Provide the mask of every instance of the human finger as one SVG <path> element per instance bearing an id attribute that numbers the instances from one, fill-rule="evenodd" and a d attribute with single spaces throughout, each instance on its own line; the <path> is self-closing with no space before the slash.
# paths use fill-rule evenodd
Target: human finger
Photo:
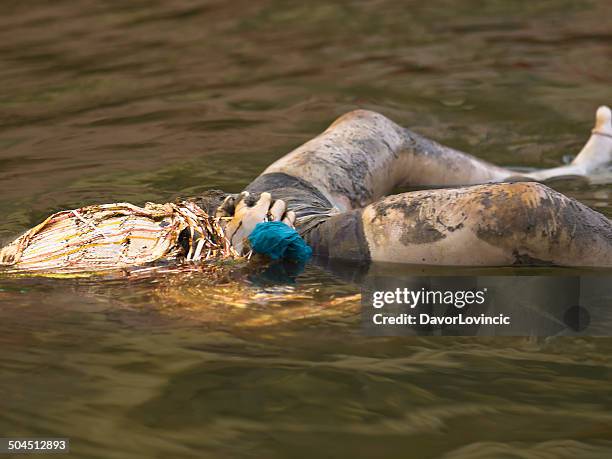
<path id="1" fill-rule="evenodd" d="M 276 200 L 270 209 L 269 213 L 272 221 L 281 221 L 281 220 L 286 209 L 286 205 L 285 201 L 281 200 Z"/>
<path id="2" fill-rule="evenodd" d="M 245 209 L 240 216 L 235 218 L 240 218 L 240 221 L 231 239 L 233 245 L 240 254 L 246 239 L 251 233 L 257 224 L 265 221 L 270 208 L 271 201 L 272 201 L 270 193 L 262 193 L 259 200 L 251 207 Z"/>
<path id="3" fill-rule="evenodd" d="M 250 195 L 248 191 L 243 191 L 238 197 L 238 202 L 236 202 L 234 208 L 233 217 L 229 223 L 227 223 L 225 230 L 225 236 L 231 240 L 235 234 L 242 225 L 245 217 L 251 208 L 247 204 Z"/>
<path id="4" fill-rule="evenodd" d="M 284 223 L 292 228 L 294 228 L 294 224 L 295 222 L 296 216 L 295 212 L 291 211 L 288 211 L 282 221 Z"/>

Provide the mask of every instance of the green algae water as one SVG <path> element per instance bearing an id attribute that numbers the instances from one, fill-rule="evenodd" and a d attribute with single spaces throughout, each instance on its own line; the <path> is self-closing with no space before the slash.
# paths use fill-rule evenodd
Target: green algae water
<path id="1" fill-rule="evenodd" d="M 0 244 L 8 241 L 54 211 L 102 202 L 164 202 L 214 188 L 237 192 L 275 159 L 322 131 L 336 116 L 358 107 L 373 109 L 418 132 L 501 165 L 517 167 L 553 167 L 579 150 L 589 135 L 597 105 L 612 103 L 612 10 L 603 1 L 558 1 L 302 2 L 256 1 L 53 2 L 8 0 L 0 20 Z M 360 288 L 350 269 L 329 270 L 311 263 L 295 280 L 244 272 L 213 280 L 198 273 L 127 279 L 0 278 L 0 436 L 70 437 L 72 458 L 224 458 L 396 457 L 417 458 L 609 458 L 612 454 L 612 341 L 608 338 L 519 338 L 365 337 L 360 328 Z M 606 178 L 590 182 L 560 180 L 552 186 L 612 218 L 612 190 Z M 508 274 L 508 270 L 484 270 L 485 274 Z"/>

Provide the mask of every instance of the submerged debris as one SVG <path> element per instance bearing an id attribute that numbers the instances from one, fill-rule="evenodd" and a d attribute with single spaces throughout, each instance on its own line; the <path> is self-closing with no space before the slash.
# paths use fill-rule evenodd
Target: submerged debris
<path id="1" fill-rule="evenodd" d="M 92 274 L 113 270 L 118 270 L 156 262 L 178 260 L 190 262 L 240 258 L 224 234 L 219 218 L 211 217 L 193 202 L 184 201 L 177 203 L 156 204 L 148 202 L 143 208 L 127 203 L 96 205 L 56 213 L 0 250 L 0 267 L 6 268 L 6 272 L 17 273 L 27 272 L 67 274 L 88 273 Z M 169 269 L 161 266 L 150 269 Z"/>

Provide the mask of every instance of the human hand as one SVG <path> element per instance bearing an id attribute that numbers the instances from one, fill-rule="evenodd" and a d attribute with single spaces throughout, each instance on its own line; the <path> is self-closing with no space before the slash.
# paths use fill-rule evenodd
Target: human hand
<path id="1" fill-rule="evenodd" d="M 262 193 L 257 201 L 250 194 L 247 190 L 238 195 L 229 195 L 217 209 L 216 214 L 217 217 L 234 217 L 225 225 L 225 235 L 231 242 L 235 250 L 240 254 L 244 254 L 248 236 L 251 234 L 257 224 L 266 221 L 281 221 L 289 226 L 293 228 L 296 216 L 293 211 L 286 211 L 286 203 L 282 200 L 272 200 L 271 194 L 266 192 Z"/>

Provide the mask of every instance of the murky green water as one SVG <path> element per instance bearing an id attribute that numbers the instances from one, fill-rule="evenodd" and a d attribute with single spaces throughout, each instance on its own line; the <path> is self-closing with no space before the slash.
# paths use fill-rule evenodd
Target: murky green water
<path id="1" fill-rule="evenodd" d="M 508 1 L 352 2 L 185 2 L 7 1 L 0 17 L 0 240 L 4 243 L 54 210 L 107 201 L 162 202 L 213 187 L 237 192 L 273 160 L 318 133 L 337 116 L 355 107 L 371 108 L 440 141 L 501 164 L 522 167 L 549 167 L 559 164 L 564 155 L 576 153 L 588 136 L 596 106 L 612 102 L 612 11 L 604 1 Z M 292 285 L 278 285 L 242 274 L 218 284 L 196 275 L 126 281 L 18 279 L 0 281 L 0 435 L 71 437 L 73 457 L 126 458 L 175 457 L 287 457 L 604 458 L 612 456 L 612 341 L 604 339 L 365 338 L 359 329 L 359 286 L 343 275 L 312 266 Z M 612 217 L 611 186 L 566 181 L 556 187 Z"/>

